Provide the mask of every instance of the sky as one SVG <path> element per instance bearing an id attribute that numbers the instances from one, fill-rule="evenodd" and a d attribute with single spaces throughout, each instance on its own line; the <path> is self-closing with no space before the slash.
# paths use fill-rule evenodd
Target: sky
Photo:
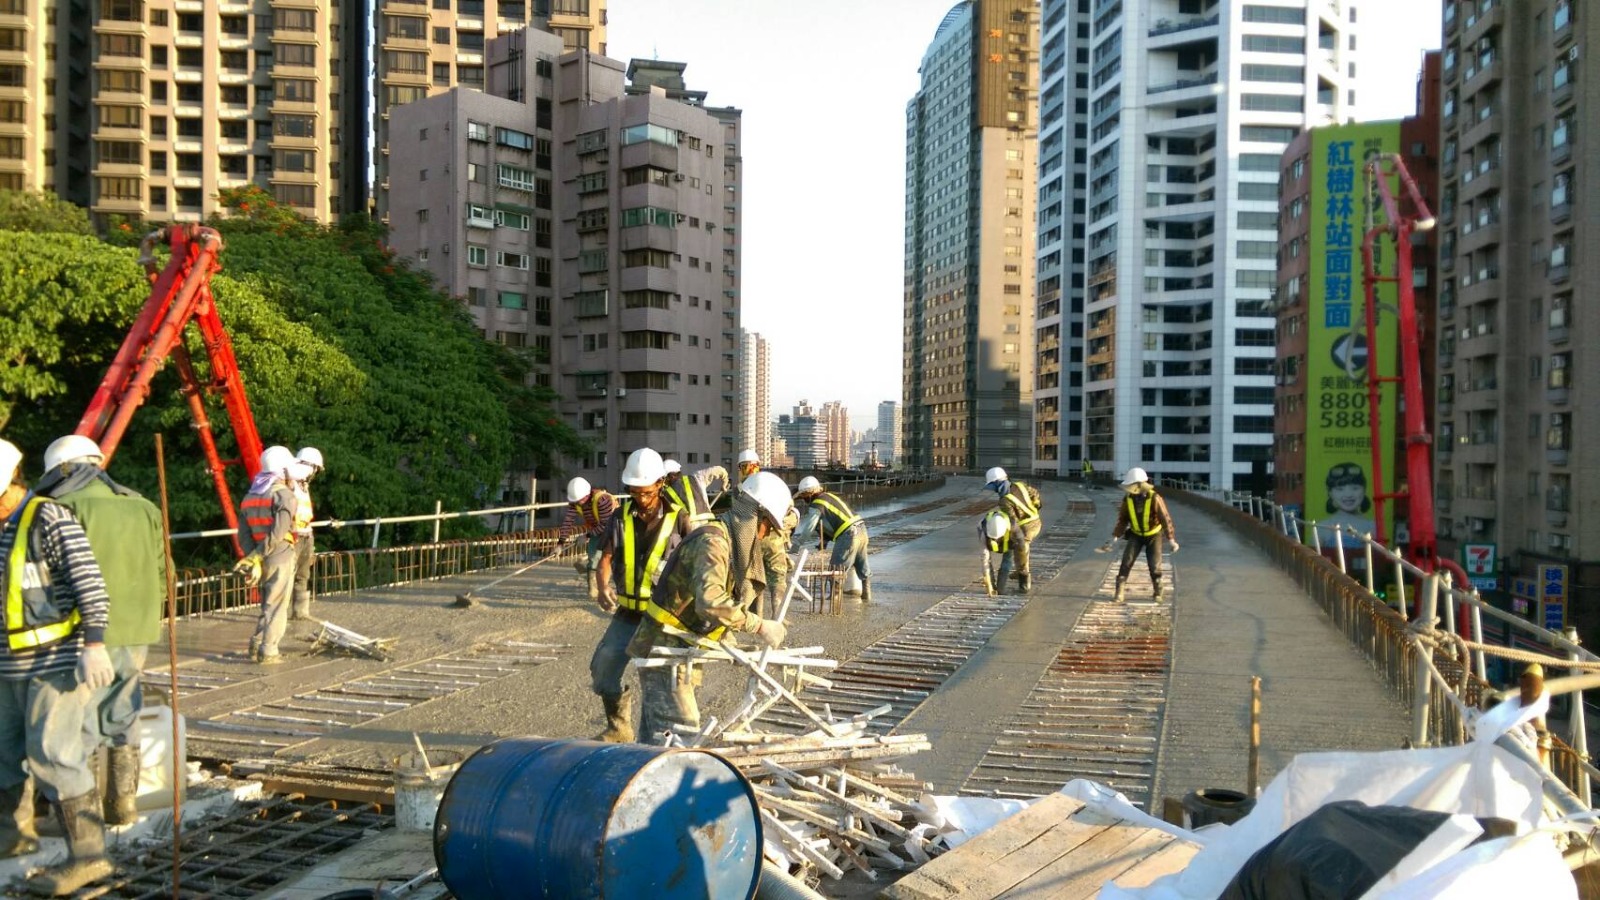
<path id="1" fill-rule="evenodd" d="M 918 67 L 936 28 L 955 0 L 834 0 L 822 3 L 785 0 L 608 0 L 608 56 L 625 61 L 637 57 L 686 62 L 686 85 L 709 93 L 707 104 L 743 109 L 743 325 L 771 341 L 773 416 L 789 412 L 798 401 L 843 401 L 857 429 L 875 427 L 878 402 L 901 399 L 904 215 L 905 107 L 919 87 Z M 1360 3 L 1358 102 L 1362 119 L 1398 118 L 1413 112 L 1415 79 L 1423 51 L 1439 47 L 1441 0 Z"/>

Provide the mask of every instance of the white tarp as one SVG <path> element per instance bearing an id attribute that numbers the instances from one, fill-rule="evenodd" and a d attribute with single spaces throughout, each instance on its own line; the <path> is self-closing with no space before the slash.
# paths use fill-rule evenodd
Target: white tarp
<path id="1" fill-rule="evenodd" d="M 1135 890 L 1106 885 L 1099 895 L 1104 900 L 1214 900 L 1253 853 L 1325 803 L 1353 799 L 1372 805 L 1400 805 L 1459 816 L 1407 857 L 1362 900 L 1406 900 L 1461 895 L 1461 885 L 1470 884 L 1473 896 L 1519 896 L 1555 900 L 1577 900 L 1575 884 L 1549 833 L 1542 831 L 1542 774 L 1493 742 L 1546 712 L 1548 697 L 1524 709 L 1514 699 L 1482 714 L 1474 725 L 1475 740 L 1461 746 L 1371 753 L 1343 752 L 1301 754 L 1264 789 L 1250 815 L 1231 826 L 1213 826 L 1191 832 L 1149 816 L 1108 787 L 1078 779 L 1061 789 L 1101 813 L 1162 830 L 1203 846 L 1185 870 Z M 924 821 L 953 847 L 1021 808 L 1022 802 L 969 798 L 925 797 Z M 1502 818 L 1518 823 L 1518 835 L 1468 847 L 1482 832 L 1473 818 Z"/>

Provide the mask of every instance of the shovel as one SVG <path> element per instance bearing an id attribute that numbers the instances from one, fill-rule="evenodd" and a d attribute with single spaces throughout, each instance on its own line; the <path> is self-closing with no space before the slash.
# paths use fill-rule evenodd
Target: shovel
<path id="1" fill-rule="evenodd" d="M 488 583 L 456 595 L 453 606 L 457 608 L 468 608 L 475 605 L 474 591 L 486 590 L 517 576 L 521 575 L 560 555 L 561 550 L 559 549 L 554 552 L 510 573 L 495 579 Z"/>

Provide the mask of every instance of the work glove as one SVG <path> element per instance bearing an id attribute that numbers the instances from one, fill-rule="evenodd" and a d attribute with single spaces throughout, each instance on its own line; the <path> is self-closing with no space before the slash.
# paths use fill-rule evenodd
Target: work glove
<path id="1" fill-rule="evenodd" d="M 787 636 L 787 627 L 780 621 L 769 619 L 762 619 L 759 624 L 756 633 L 767 647 L 775 648 L 781 645 Z"/>
<path id="2" fill-rule="evenodd" d="M 97 690 L 110 686 L 115 679 L 115 671 L 107 651 L 103 644 L 85 644 L 80 655 L 76 672 L 78 680 L 92 690 Z"/>
<path id="3" fill-rule="evenodd" d="M 261 578 L 261 561 L 259 557 L 252 554 L 241 558 L 232 568 L 232 573 L 243 577 L 247 585 L 253 587 L 259 585 Z"/>
<path id="4" fill-rule="evenodd" d="M 1170 552 L 1174 553 L 1179 550 L 1179 544 L 1174 540 L 1169 540 Z"/>

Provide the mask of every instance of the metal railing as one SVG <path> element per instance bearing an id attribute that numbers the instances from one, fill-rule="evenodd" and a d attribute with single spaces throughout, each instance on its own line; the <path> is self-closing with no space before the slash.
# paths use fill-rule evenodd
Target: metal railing
<path id="1" fill-rule="evenodd" d="M 1468 740 L 1470 719 L 1493 699 L 1498 689 L 1489 681 L 1487 659 L 1492 656 L 1519 662 L 1542 662 L 1549 677 L 1600 671 L 1600 657 L 1579 645 L 1575 628 L 1552 631 L 1485 602 L 1475 588 L 1454 586 L 1449 573 L 1426 572 L 1390 548 L 1349 527 L 1317 524 L 1266 498 L 1184 482 L 1166 482 L 1200 502 L 1217 504 L 1216 514 L 1268 554 L 1322 606 L 1335 626 L 1368 658 L 1412 714 L 1413 746 L 1460 744 Z M 1567 740 L 1548 732 L 1542 718 L 1535 723 L 1538 742 L 1537 762 L 1548 772 L 1547 791 L 1561 807 L 1586 810 L 1591 807 L 1591 782 L 1600 772 L 1589 760 L 1583 689 L 1564 688 L 1572 693 Z M 1549 650 L 1539 653 L 1495 645 L 1485 640 L 1484 618 L 1494 619 Z M 1417 584 L 1416 617 L 1408 620 L 1407 584 Z M 1387 602 L 1377 596 L 1379 578 L 1396 589 Z"/>

